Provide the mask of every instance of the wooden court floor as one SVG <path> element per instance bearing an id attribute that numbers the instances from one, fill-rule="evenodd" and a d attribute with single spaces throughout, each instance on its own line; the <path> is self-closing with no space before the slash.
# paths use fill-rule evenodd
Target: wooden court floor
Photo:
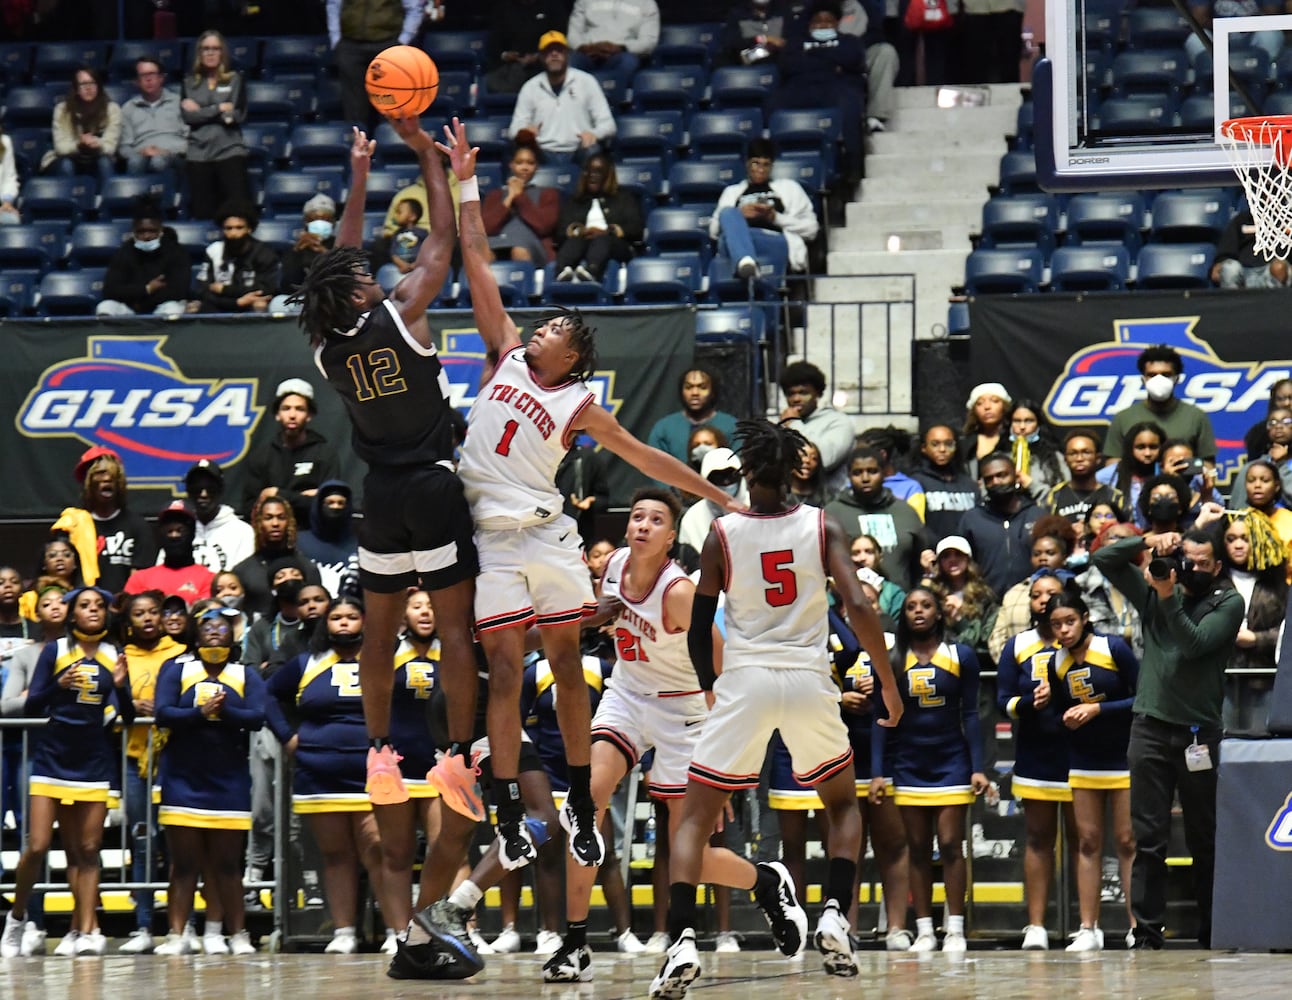
<path id="1" fill-rule="evenodd" d="M 812 953 L 791 961 L 764 951 L 732 955 L 701 954 L 705 972 L 690 993 L 697 1000 L 833 1000 L 838 997 L 895 1000 L 1016 1000 L 1106 1000 L 1111 997 L 1180 1000 L 1286 998 L 1292 988 L 1292 955 L 1216 953 L 1177 948 L 1155 953 L 1104 952 L 1098 955 L 1069 956 L 1058 950 L 1047 953 L 971 949 L 967 956 L 890 956 L 880 950 L 860 952 L 861 977 L 849 981 L 825 976 Z M 427 998 L 431 1000 L 562 1000 L 622 1000 L 645 997 L 659 958 L 597 955 L 593 984 L 547 985 L 541 981 L 541 959 L 531 956 L 490 957 L 484 974 L 463 983 L 399 982 L 385 977 L 386 960 L 378 955 L 326 956 L 319 954 L 260 955 L 244 959 L 129 957 L 0 960 L 0 997 L 15 1000 L 149 1000 L 168 996 L 193 1000 L 290 1000 L 341 997 L 356 1000 Z"/>

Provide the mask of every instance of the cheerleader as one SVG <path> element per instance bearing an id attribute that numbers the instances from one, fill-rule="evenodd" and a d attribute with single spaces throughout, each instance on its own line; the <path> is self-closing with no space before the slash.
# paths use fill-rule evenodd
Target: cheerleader
<path id="1" fill-rule="evenodd" d="M 306 816 L 323 859 L 323 885 L 335 931 L 324 951 L 331 954 L 352 954 L 359 950 L 356 929 L 359 865 L 364 865 L 377 899 L 384 898 L 382 858 L 377 826 L 365 787 L 368 746 L 357 663 L 363 639 L 364 611 L 361 600 L 346 595 L 332 600 L 311 645 L 311 652 L 294 658 L 268 680 L 267 722 L 289 755 L 294 756 L 293 811 Z M 289 722 L 280 702 L 294 702 L 299 727 Z"/>
<path id="2" fill-rule="evenodd" d="M 891 739 L 891 771 L 908 844 L 911 891 L 917 918 L 917 934 L 910 951 L 929 952 L 938 948 L 932 922 L 932 838 L 936 830 L 946 892 L 946 930 L 942 951 L 962 954 L 967 947 L 964 935 L 964 913 L 967 885 L 967 868 L 963 850 L 968 805 L 989 786 L 982 765 L 982 745 L 977 710 L 979 663 L 971 648 L 945 640 L 945 624 L 936 593 L 920 585 L 907 594 L 898 628 L 894 671 L 906 712 Z M 884 775 L 884 733 L 875 726 L 872 744 L 872 776 Z"/>
<path id="3" fill-rule="evenodd" d="M 1028 586 L 1032 626 L 1007 640 L 998 662 L 997 706 L 1014 724 L 1015 760 L 1012 781 L 1013 797 L 1022 804 L 1025 831 L 1024 884 L 1028 920 L 1022 944 L 1023 950 L 1046 950 L 1050 945 L 1044 923 L 1054 868 L 1054 856 L 1060 811 L 1071 843 L 1075 829 L 1068 776 L 1067 744 L 1059 718 L 1052 707 L 1048 668 L 1057 648 L 1045 611 L 1051 600 L 1063 591 L 1063 582 L 1054 570 L 1039 570 Z"/>
<path id="4" fill-rule="evenodd" d="M 134 717 L 125 658 L 106 641 L 108 605 L 113 596 L 101 588 L 81 587 L 65 595 L 70 608 L 70 635 L 46 646 L 36 664 L 23 714 L 47 717 L 50 721 L 32 734 L 28 843 L 17 867 L 13 906 L 7 917 L 0 946 L 0 956 L 18 955 L 30 892 L 44 866 L 56 820 L 67 859 L 67 877 L 74 904 L 70 931 L 54 952 L 60 956 L 104 955 L 107 942 L 97 923 L 99 859 L 110 784 L 118 769 L 108 727 L 121 718 L 127 725 Z"/>
<path id="5" fill-rule="evenodd" d="M 1127 755 L 1139 664 L 1132 651 L 1120 638 L 1096 634 L 1090 625 L 1088 609 L 1082 597 L 1064 592 L 1051 600 L 1045 611 L 1059 649 L 1049 665 L 1048 679 L 1055 707 L 1067 732 L 1069 748 L 1069 774 L 1078 838 L 1077 881 L 1081 927 L 1068 952 L 1102 951 L 1103 935 L 1098 926 L 1106 813 L 1110 815 L 1128 911 L 1130 900 L 1130 871 L 1135 851 L 1130 812 L 1130 775 Z"/>
<path id="6" fill-rule="evenodd" d="M 164 829 L 172 868 L 168 896 L 169 937 L 156 949 L 158 954 L 183 955 L 194 949 L 183 931 L 191 913 L 199 871 L 205 874 L 204 893 L 217 901 L 224 924 L 208 915 L 202 945 L 207 954 L 249 955 L 255 952 L 245 926 L 241 873 L 245 833 L 251 826 L 249 733 L 264 725 L 265 689 L 257 670 L 239 662 L 239 651 L 233 635 L 238 611 L 215 605 L 197 615 L 195 648 L 164 663 L 157 681 L 155 707 L 157 723 L 169 731 L 160 764 L 161 800 L 159 820 Z M 222 934 L 226 928 L 230 933 L 227 945 Z"/>

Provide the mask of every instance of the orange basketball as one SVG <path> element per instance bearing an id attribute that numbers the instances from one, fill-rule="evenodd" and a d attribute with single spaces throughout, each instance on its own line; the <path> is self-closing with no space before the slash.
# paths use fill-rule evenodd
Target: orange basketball
<path id="1" fill-rule="evenodd" d="M 365 85 L 371 104 L 384 115 L 394 117 L 415 117 L 420 115 L 433 103 L 438 89 L 439 75 L 437 66 L 426 52 L 414 46 L 397 45 L 385 49 L 369 64 L 365 76 Z"/>

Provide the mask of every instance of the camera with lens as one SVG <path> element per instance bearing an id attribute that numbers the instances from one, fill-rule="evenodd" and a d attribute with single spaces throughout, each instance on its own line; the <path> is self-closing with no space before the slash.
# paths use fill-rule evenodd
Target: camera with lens
<path id="1" fill-rule="evenodd" d="M 1192 571 L 1195 565 L 1193 561 L 1184 557 L 1179 551 L 1161 556 L 1157 556 L 1150 561 L 1148 567 L 1150 575 L 1157 580 L 1168 580 L 1173 569 L 1176 574 L 1177 580 L 1183 580 L 1186 574 Z"/>

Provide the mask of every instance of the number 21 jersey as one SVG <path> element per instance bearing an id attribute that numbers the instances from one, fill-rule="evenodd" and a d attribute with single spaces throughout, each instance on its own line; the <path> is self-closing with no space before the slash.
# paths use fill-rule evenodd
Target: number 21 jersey
<path id="1" fill-rule="evenodd" d="M 712 522 L 723 549 L 726 565 L 726 580 L 724 671 L 741 667 L 804 668 L 827 672 L 828 605 L 826 592 L 824 511 L 805 504 L 778 514 L 730 513 Z"/>

